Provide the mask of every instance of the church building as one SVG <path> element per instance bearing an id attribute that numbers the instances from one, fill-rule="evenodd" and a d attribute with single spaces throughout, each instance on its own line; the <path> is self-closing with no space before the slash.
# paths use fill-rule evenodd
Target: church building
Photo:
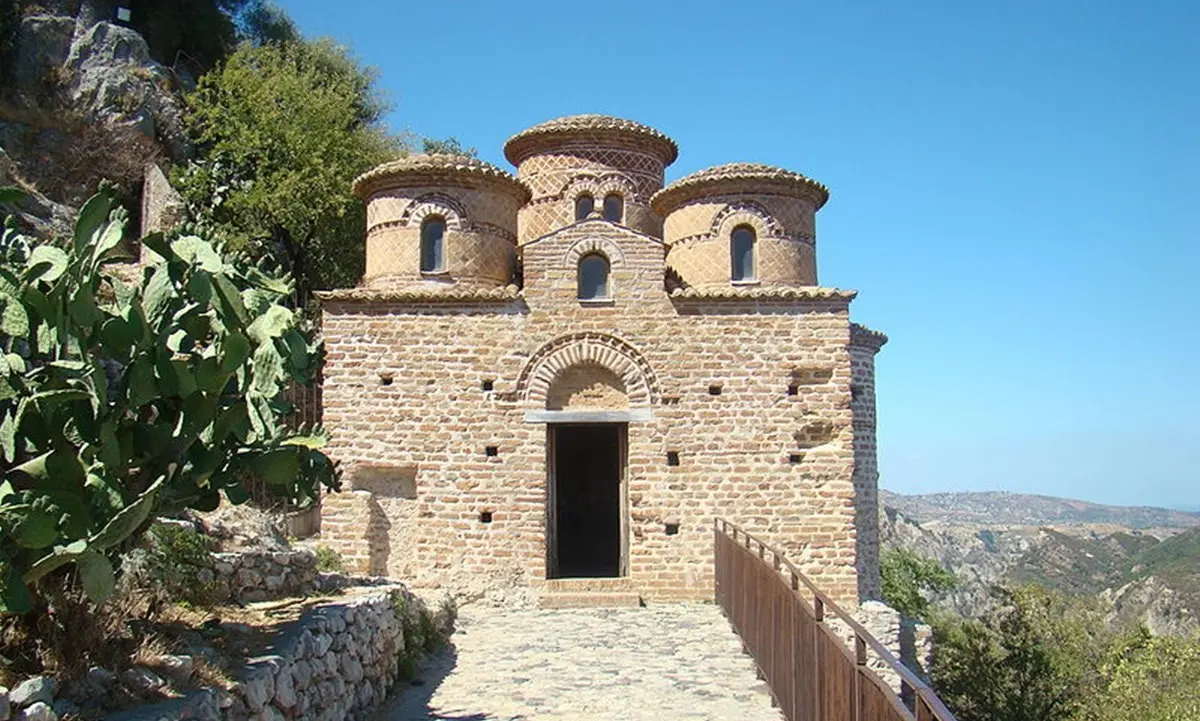
<path id="1" fill-rule="evenodd" d="M 516 174 L 463 155 L 415 155 L 380 166 L 356 179 L 353 192 L 367 204 L 366 272 L 360 286 L 321 293 L 327 360 L 323 384 L 324 423 L 334 433 L 330 453 L 342 463 L 344 490 L 322 501 L 321 538 L 353 569 L 468 593 L 522 586 L 548 606 L 713 597 L 713 521 L 723 517 L 777 545 L 833 598 L 850 603 L 879 595 L 874 357 L 887 338 L 850 320 L 853 292 L 819 284 L 815 216 L 830 196 L 824 185 L 794 171 L 740 162 L 705 169 L 664 186 L 664 172 L 679 153 L 675 141 L 645 124 L 588 114 L 547 121 L 512 136 L 503 149 Z"/>

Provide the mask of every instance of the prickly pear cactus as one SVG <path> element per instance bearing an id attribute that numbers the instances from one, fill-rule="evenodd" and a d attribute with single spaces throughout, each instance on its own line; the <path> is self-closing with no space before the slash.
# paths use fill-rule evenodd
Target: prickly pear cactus
<path id="1" fill-rule="evenodd" d="M 154 254 L 137 283 L 127 285 L 106 271 L 120 252 L 127 216 L 104 191 L 83 206 L 73 237 L 61 243 L 39 243 L 18 235 L 10 219 L 0 235 L 0 495 L 0 611 L 20 612 L 30 607 L 30 591 L 45 576 L 73 563 L 85 592 L 101 601 L 113 588 L 113 554 L 165 510 L 216 508 L 222 497 L 236 504 L 247 499 L 243 480 L 259 478 L 295 500 L 315 497 L 322 486 L 336 485 L 336 470 L 321 451 L 325 438 L 321 429 L 289 430 L 282 421 L 290 410 L 281 397 L 287 383 L 313 383 L 323 357 L 320 346 L 301 330 L 297 314 L 285 304 L 293 289 L 289 278 L 224 252 L 219 245 L 194 235 L 170 240 L 154 234 L 141 241 Z"/>

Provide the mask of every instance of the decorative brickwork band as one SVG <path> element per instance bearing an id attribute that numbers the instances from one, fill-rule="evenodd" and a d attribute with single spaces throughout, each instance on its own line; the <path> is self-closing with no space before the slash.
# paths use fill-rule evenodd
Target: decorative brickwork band
<path id="1" fill-rule="evenodd" d="M 603 254 L 609 262 L 612 268 L 621 268 L 624 264 L 624 256 L 616 242 L 609 238 L 590 237 L 578 241 L 571 245 L 564 257 L 563 267 L 570 268 L 576 267 L 580 258 L 589 253 L 598 252 Z"/>
<path id="2" fill-rule="evenodd" d="M 517 383 L 517 396 L 527 408 L 546 408 L 550 388 L 564 372 L 576 366 L 593 365 L 607 369 L 621 379 L 630 407 L 650 407 L 659 395 L 658 383 L 652 369 L 640 353 L 624 340 L 606 334 L 586 332 L 566 335 L 549 342 L 533 354 L 519 376 Z"/>
<path id="3" fill-rule="evenodd" d="M 568 199 L 572 201 L 586 192 L 596 199 L 596 211 L 601 209 L 601 200 L 607 195 L 613 193 L 620 195 L 627 201 L 637 198 L 644 203 L 648 202 L 649 195 L 639 195 L 637 189 L 629 179 L 618 173 L 607 173 L 600 175 L 588 173 L 571 177 L 558 195 L 558 199 Z"/>
<path id="4" fill-rule="evenodd" d="M 788 233 L 783 227 L 773 216 L 770 210 L 759 203 L 752 201 L 741 201 L 727 205 L 718 213 L 714 216 L 709 233 L 711 237 L 728 237 L 733 227 L 743 224 L 748 224 L 754 227 L 759 237 L 788 237 Z"/>
<path id="5" fill-rule="evenodd" d="M 448 228 L 454 230 L 460 230 L 466 213 L 462 205 L 456 198 L 444 193 L 429 193 L 420 196 L 412 201 L 403 212 L 399 220 L 409 227 L 419 227 L 423 220 L 430 215 L 443 217 Z"/>

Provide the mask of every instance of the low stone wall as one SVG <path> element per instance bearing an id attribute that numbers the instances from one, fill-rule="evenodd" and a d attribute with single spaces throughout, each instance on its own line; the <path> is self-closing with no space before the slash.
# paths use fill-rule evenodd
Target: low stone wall
<path id="1" fill-rule="evenodd" d="M 305 549 L 293 549 L 281 551 L 245 551 L 214 553 L 212 568 L 201 571 L 200 582 L 213 584 L 214 594 L 218 599 L 250 602 L 297 596 L 311 595 L 316 589 L 318 580 L 317 559 L 312 551 Z"/>
<path id="2" fill-rule="evenodd" d="M 880 601 L 867 601 L 860 604 L 857 615 L 859 623 L 888 649 L 896 659 L 901 659 L 901 613 Z M 901 692 L 900 676 L 892 667 L 869 648 L 867 665 L 889 686 L 897 693 Z M 854 649 L 853 641 L 848 648 Z"/>
<path id="3" fill-rule="evenodd" d="M 184 718 L 200 721 L 281 721 L 288 719 L 335 721 L 364 719 L 384 701 L 403 675 L 412 671 L 423 652 L 449 634 L 454 620 L 451 607 L 430 611 L 424 602 L 401 586 L 373 588 L 354 597 L 316 607 L 283 628 L 265 654 L 250 659 L 231 690 L 201 690 L 185 698 L 136 708 L 108 717 L 110 721 L 155 721 Z"/>
<path id="4" fill-rule="evenodd" d="M 399 590 L 388 593 L 378 593 L 342 604 L 320 608 L 310 612 L 279 639 L 268 655 L 251 660 L 235 691 L 235 699 L 224 717 L 233 720 L 294 718 L 337 721 L 358 718 L 385 698 L 396 680 L 402 658 L 417 639 L 405 637 L 404 607 L 415 605 L 415 599 Z"/>

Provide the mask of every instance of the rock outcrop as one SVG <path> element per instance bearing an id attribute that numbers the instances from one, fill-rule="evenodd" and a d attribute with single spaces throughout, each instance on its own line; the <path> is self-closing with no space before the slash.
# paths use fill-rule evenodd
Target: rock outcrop
<path id="1" fill-rule="evenodd" d="M 15 212 L 26 229 L 38 234 L 60 233 L 67 229 L 77 204 L 93 193 L 100 178 L 112 179 L 136 197 L 147 163 L 184 160 L 191 152 L 183 121 L 184 107 L 180 91 L 186 80 L 151 58 L 147 43 L 135 30 L 106 21 L 94 22 L 78 3 L 56 2 L 18 20 L 6 66 L 0 69 L 0 182 L 20 186 L 28 193 L 25 202 L 0 208 L 0 215 Z"/>

